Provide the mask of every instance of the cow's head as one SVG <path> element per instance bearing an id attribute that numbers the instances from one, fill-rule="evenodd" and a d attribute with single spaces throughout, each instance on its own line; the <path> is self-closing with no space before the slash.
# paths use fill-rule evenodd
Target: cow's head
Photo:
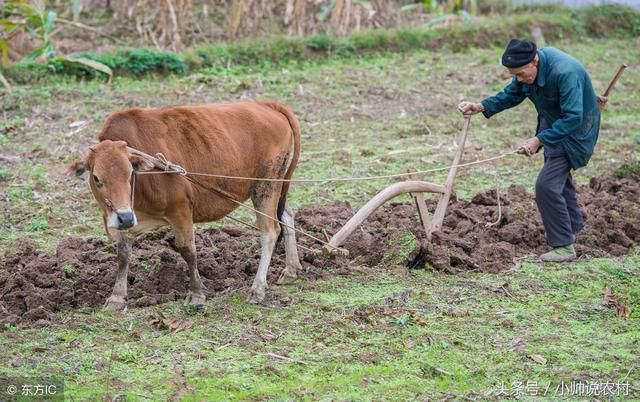
<path id="1" fill-rule="evenodd" d="M 85 158 L 74 163 L 67 170 L 67 174 L 81 176 L 85 171 L 89 170 L 89 184 L 92 192 L 103 212 L 104 223 L 108 231 L 113 230 L 126 230 L 136 225 L 137 221 L 132 204 L 132 179 L 135 171 L 144 171 L 153 169 L 153 164 L 144 159 L 129 153 L 127 149 L 127 142 L 105 140 L 91 147 Z"/>

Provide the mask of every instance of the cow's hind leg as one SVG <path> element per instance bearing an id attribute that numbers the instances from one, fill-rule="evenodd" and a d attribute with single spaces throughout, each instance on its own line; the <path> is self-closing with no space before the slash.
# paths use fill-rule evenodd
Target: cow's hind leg
<path id="1" fill-rule="evenodd" d="M 257 213 L 257 224 L 260 231 L 261 255 L 257 273 L 250 291 L 247 301 L 254 304 L 261 303 L 265 297 L 267 285 L 267 272 L 269 267 L 275 244 L 280 232 L 280 224 L 275 220 L 276 215 L 279 191 L 258 191 L 257 193 L 262 195 L 253 198 L 254 207 L 261 213 Z"/>
<path id="2" fill-rule="evenodd" d="M 173 229 L 176 240 L 176 251 L 178 251 L 188 265 L 190 280 L 189 290 L 184 303 L 198 307 L 203 305 L 206 300 L 204 292 L 204 286 L 201 280 L 197 266 L 197 258 L 193 224 L 191 211 L 187 208 L 177 213 L 176 215 L 168 218 Z"/>
<path id="3" fill-rule="evenodd" d="M 118 271 L 116 277 L 116 281 L 111 296 L 106 301 L 104 307 L 117 310 L 126 310 L 127 280 L 129 265 L 131 257 L 132 245 L 132 239 L 123 233 L 117 237 L 117 249 Z"/>
<path id="4" fill-rule="evenodd" d="M 277 282 L 279 284 L 287 284 L 293 282 L 297 277 L 297 271 L 302 269 L 301 264 L 300 265 L 294 228 L 294 214 L 290 209 L 288 204 L 286 204 L 282 217 L 282 221 L 284 224 L 282 228 L 284 236 L 286 259 L 286 265 Z"/>

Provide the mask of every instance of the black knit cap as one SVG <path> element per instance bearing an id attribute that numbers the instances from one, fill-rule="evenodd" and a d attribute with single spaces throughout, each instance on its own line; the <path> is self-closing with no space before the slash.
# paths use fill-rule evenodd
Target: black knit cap
<path id="1" fill-rule="evenodd" d="M 530 41 L 515 39 L 511 39 L 504 52 L 501 59 L 503 65 L 508 68 L 516 68 L 521 67 L 531 62 L 534 58 L 537 52 L 537 48 L 535 43 Z"/>

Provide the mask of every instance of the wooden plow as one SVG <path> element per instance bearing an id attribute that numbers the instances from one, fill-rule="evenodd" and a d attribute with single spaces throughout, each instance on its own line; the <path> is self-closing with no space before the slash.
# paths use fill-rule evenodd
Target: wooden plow
<path id="1" fill-rule="evenodd" d="M 373 213 L 386 202 L 399 195 L 406 193 L 411 193 L 416 204 L 420 218 L 425 230 L 427 240 L 431 242 L 432 234 L 441 228 L 452 191 L 457 170 L 462 159 L 470 121 L 470 116 L 464 116 L 463 127 L 459 138 L 457 150 L 446 181 L 443 185 L 413 180 L 393 184 L 380 192 L 357 212 L 329 241 L 323 248 L 323 252 L 334 253 L 347 251 L 339 248 L 349 236 Z M 423 196 L 424 192 L 437 193 L 441 194 L 432 219 L 430 218 Z M 615 84 L 627 67 L 626 63 L 622 64 L 602 96 L 609 96 Z"/>
<path id="2" fill-rule="evenodd" d="M 404 193 L 411 193 L 416 204 L 420 218 L 425 230 L 427 241 L 431 240 L 433 232 L 438 231 L 442 226 L 447 207 L 450 199 L 457 170 L 462 159 L 470 121 L 470 116 L 464 116 L 463 126 L 459 137 L 458 146 L 446 182 L 442 185 L 421 181 L 413 180 L 392 184 L 380 192 L 366 204 L 330 239 L 329 244 L 323 247 L 323 252 L 334 253 L 343 250 L 339 248 L 352 233 L 372 214 L 386 202 Z M 423 192 L 440 193 L 440 198 L 432 218 L 429 215 L 423 196 Z"/>

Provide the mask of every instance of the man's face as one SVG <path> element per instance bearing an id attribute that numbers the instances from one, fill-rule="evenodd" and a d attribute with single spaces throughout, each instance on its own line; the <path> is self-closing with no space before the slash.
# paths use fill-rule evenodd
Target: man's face
<path id="1" fill-rule="evenodd" d="M 522 82 L 526 84 L 533 84 L 536 78 L 538 70 L 537 68 L 538 64 L 538 57 L 536 56 L 529 64 L 516 68 L 510 68 L 508 69 L 511 74 L 515 76 L 518 82 Z"/>

